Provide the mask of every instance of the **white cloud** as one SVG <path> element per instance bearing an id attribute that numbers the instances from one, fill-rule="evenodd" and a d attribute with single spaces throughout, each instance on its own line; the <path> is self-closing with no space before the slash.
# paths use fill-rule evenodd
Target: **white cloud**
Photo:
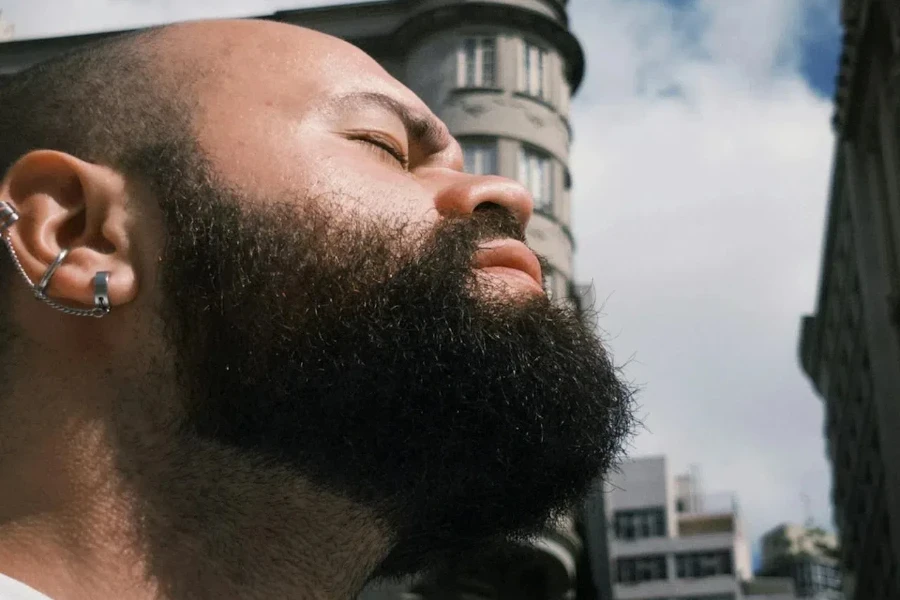
<path id="1" fill-rule="evenodd" d="M 800 315 L 813 309 L 833 141 L 830 101 L 816 96 L 797 71 L 798 40 L 805 23 L 802 0 L 755 0 L 751 2 L 700 0 L 688 11 L 649 0 L 573 0 L 573 23 L 589 58 L 585 87 L 573 104 L 574 233 L 578 242 L 577 271 L 582 279 L 595 281 L 598 299 L 607 299 L 601 325 L 608 331 L 619 362 L 633 358 L 625 372 L 644 388 L 640 397 L 647 430 L 637 438 L 633 455 L 666 453 L 677 470 L 699 462 L 709 491 L 736 490 L 751 537 L 782 521 L 805 519 L 801 494 L 809 494 L 815 518 L 830 524 L 829 471 L 824 456 L 821 404 L 802 375 L 795 356 Z"/>

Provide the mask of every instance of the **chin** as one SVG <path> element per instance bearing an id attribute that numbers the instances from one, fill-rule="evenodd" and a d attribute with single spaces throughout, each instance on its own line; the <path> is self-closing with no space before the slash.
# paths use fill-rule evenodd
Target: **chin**
<path id="1" fill-rule="evenodd" d="M 511 273 L 497 273 L 479 269 L 476 273 L 476 280 L 477 293 L 482 297 L 506 300 L 518 300 L 524 302 L 531 301 L 542 297 L 546 297 L 546 293 L 542 286 L 529 276 L 521 272 L 510 269 L 503 269 L 503 271 L 511 271 Z"/>

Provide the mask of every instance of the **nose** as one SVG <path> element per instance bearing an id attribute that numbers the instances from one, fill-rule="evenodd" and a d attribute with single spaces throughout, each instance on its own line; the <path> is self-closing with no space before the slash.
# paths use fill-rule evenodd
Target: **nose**
<path id="1" fill-rule="evenodd" d="M 437 212 L 443 216 L 455 214 L 471 214 L 481 205 L 492 204 L 501 206 L 509 211 L 521 224 L 524 230 L 532 216 L 534 204 L 531 194 L 524 186 L 512 180 L 497 176 L 477 176 L 455 173 L 450 182 L 439 190 L 434 201 Z"/>

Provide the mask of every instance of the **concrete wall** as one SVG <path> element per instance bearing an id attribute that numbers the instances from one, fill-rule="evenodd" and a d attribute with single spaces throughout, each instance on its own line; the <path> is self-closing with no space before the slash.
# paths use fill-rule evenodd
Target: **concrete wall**
<path id="1" fill-rule="evenodd" d="M 697 596 L 701 597 L 717 594 L 732 594 L 739 599 L 740 585 L 733 576 L 718 576 L 698 579 L 672 579 L 664 581 L 656 581 L 633 584 L 614 584 L 614 596 L 616 600 L 652 600 L 656 599 L 667 600 L 674 598 Z M 670 568 L 674 568 L 674 565 L 670 564 Z"/>
<path id="2" fill-rule="evenodd" d="M 621 465 L 620 471 L 611 475 L 609 479 L 610 491 L 607 498 L 607 509 L 611 515 L 618 510 L 655 507 L 667 507 L 669 503 L 668 482 L 668 471 L 665 457 L 654 457 L 628 461 Z"/>
<path id="3" fill-rule="evenodd" d="M 718 550 L 733 549 L 734 541 L 734 536 L 726 533 L 721 533 L 678 538 L 648 538 L 628 541 L 620 540 L 611 540 L 610 545 L 611 552 L 619 557 L 632 556 L 638 556 L 648 554 L 693 552 L 712 550 Z"/>

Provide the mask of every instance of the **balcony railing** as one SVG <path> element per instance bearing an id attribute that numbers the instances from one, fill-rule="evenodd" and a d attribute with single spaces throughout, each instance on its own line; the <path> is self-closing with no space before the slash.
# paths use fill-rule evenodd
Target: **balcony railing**
<path id="1" fill-rule="evenodd" d="M 738 514 L 739 508 L 735 495 L 731 493 L 720 493 L 716 494 L 688 495 L 677 499 L 677 514 L 686 516 L 705 515 L 728 514 Z"/>

